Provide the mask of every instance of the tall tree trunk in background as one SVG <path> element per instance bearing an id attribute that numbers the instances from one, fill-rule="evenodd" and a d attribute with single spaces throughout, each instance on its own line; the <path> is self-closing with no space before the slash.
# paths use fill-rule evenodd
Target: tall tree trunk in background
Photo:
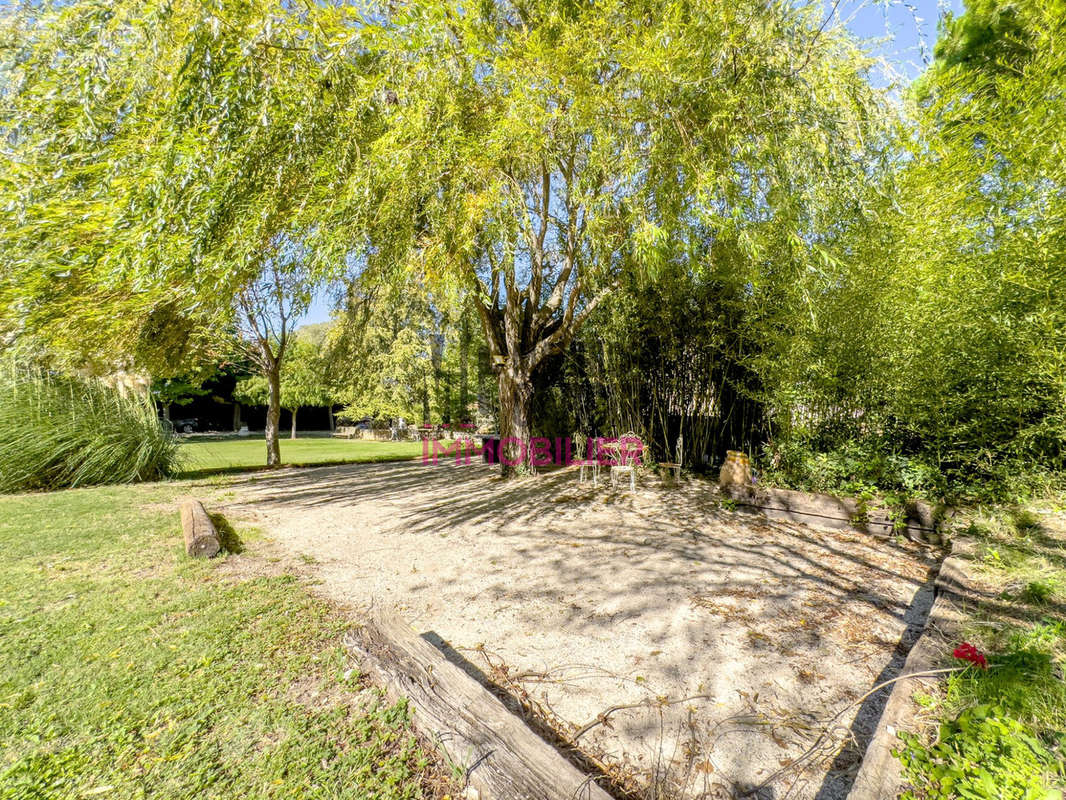
<path id="1" fill-rule="evenodd" d="M 501 441 L 507 441 L 507 448 L 501 448 L 500 456 L 504 475 L 510 475 L 518 465 L 527 461 L 530 455 L 528 451 L 531 434 L 530 421 L 533 393 L 532 376 L 521 372 L 521 365 L 516 369 L 514 364 L 507 364 L 500 372 L 498 377 L 500 410 L 499 421 Z"/>
<path id="2" fill-rule="evenodd" d="M 268 404 L 265 428 L 265 436 L 267 451 L 267 467 L 275 467 L 281 465 L 279 438 L 280 412 L 280 365 L 275 362 L 272 367 L 263 371 L 268 384 Z"/>
<path id="3" fill-rule="evenodd" d="M 336 427 L 335 418 L 332 405 L 327 406 L 328 418 L 329 429 L 331 433 L 335 433 Z"/>
<path id="4" fill-rule="evenodd" d="M 163 419 L 169 422 L 171 417 L 171 404 L 168 402 L 162 404 L 162 415 Z"/>
<path id="5" fill-rule="evenodd" d="M 483 327 L 498 380 L 500 410 L 498 423 L 502 438 L 521 439 L 507 448 L 507 460 L 515 462 L 524 444 L 528 461 L 533 390 L 532 375 L 547 356 L 565 351 L 582 324 L 612 288 L 609 284 L 590 294 L 591 285 L 583 272 L 587 254 L 585 240 L 588 209 L 581 205 L 575 188 L 580 181 L 579 168 L 573 154 L 555 167 L 543 162 L 538 181 L 522 186 L 515 180 L 515 205 L 526 212 L 518 214 L 519 232 L 501 247 L 488 246 L 470 266 L 471 298 Z M 511 476 L 518 464 L 502 464 L 502 475 Z M 520 272 L 529 272 L 526 286 L 518 286 Z M 525 259 L 520 260 L 515 254 L 524 250 Z"/>
<path id="6" fill-rule="evenodd" d="M 443 375 L 443 337 L 433 336 L 430 343 L 430 351 L 434 388 L 434 396 L 439 404 L 442 398 L 441 382 Z M 443 414 L 448 414 L 450 407 L 449 396 L 440 408 Z M 429 399 L 427 390 L 425 413 L 425 421 L 430 422 L 429 409 Z M 445 391 L 450 395 L 450 385 Z"/>
<path id="7" fill-rule="evenodd" d="M 298 409 L 294 408 L 291 412 L 292 419 L 291 420 L 291 440 L 297 440 L 297 413 Z"/>
<path id="8" fill-rule="evenodd" d="M 237 433 L 240 429 L 241 415 L 241 404 L 235 402 L 233 405 L 233 418 L 232 423 L 233 431 Z"/>
<path id="9" fill-rule="evenodd" d="M 468 419 L 469 392 L 469 385 L 468 364 L 471 333 L 467 314 L 463 313 L 460 318 L 459 359 L 459 380 L 457 421 L 464 422 Z"/>
<path id="10" fill-rule="evenodd" d="M 279 438 L 280 416 L 280 370 L 285 357 L 291 323 L 294 317 L 294 311 L 299 305 L 287 288 L 289 284 L 285 276 L 278 271 L 277 261 L 268 260 L 260 277 L 248 283 L 237 296 L 238 322 L 247 353 L 267 382 L 268 392 L 267 414 L 264 434 L 267 450 L 267 467 L 276 467 L 281 465 Z"/>

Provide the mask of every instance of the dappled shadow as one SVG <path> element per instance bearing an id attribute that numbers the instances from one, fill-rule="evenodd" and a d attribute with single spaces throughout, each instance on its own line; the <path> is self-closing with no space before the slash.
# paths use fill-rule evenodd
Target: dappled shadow
<path id="1" fill-rule="evenodd" d="M 707 482 L 684 481 L 676 487 L 645 476 L 638 490 L 577 482 L 577 469 L 559 469 L 503 482 L 491 466 L 408 462 L 263 472 L 231 484 L 241 498 L 233 507 L 267 517 L 267 527 L 293 537 L 293 546 L 323 559 L 326 584 L 348 601 L 380 597 L 407 605 L 415 623 L 468 647 L 483 641 L 512 663 L 533 664 L 555 683 L 541 682 L 554 715 L 579 727 L 609 705 L 659 696 L 717 698 L 699 712 L 728 718 L 738 708 L 738 692 L 757 699 L 761 713 L 822 713 L 840 708 L 901 665 L 920 620 L 934 554 L 915 545 L 849 531 L 823 531 L 725 512 Z M 758 785 L 759 770 L 802 748 L 798 740 L 776 745 L 764 731 L 730 727 L 708 736 L 702 746 L 727 750 L 722 769 L 698 776 L 704 782 Z M 617 714 L 581 741 L 599 755 L 622 742 L 645 742 L 687 753 L 685 717 L 680 706 L 674 714 L 648 707 Z M 883 697 L 864 703 L 853 729 L 860 735 L 873 728 Z"/>
<path id="2" fill-rule="evenodd" d="M 496 469 L 480 464 L 460 465 L 446 464 L 431 465 L 409 462 L 277 471 L 252 478 L 256 506 L 266 511 L 272 506 L 354 506 L 369 501 L 381 503 L 391 500 L 402 504 L 403 533 L 437 532 L 472 522 L 488 524 L 496 535 L 512 535 L 508 526 L 522 524 L 521 536 L 538 529 L 549 535 L 566 535 L 569 531 L 552 520 L 564 506 L 611 508 L 617 504 L 636 517 L 624 529 L 574 530 L 585 540 L 609 542 L 617 546 L 670 554 L 680 562 L 703 558 L 701 543 L 711 543 L 732 555 L 713 562 L 726 568 L 749 563 L 744 557 L 767 558 L 799 580 L 821 581 L 846 592 L 854 600 L 879 607 L 890 606 L 897 617 L 903 619 L 905 607 L 871 593 L 855 590 L 819 562 L 819 554 L 832 554 L 889 579 L 899 576 L 893 566 L 839 550 L 832 535 L 799 526 L 776 526 L 779 531 L 786 531 L 797 547 L 780 547 L 777 552 L 767 553 L 758 539 L 746 543 L 707 534 L 702 530 L 663 523 L 663 515 L 682 515 L 735 524 L 737 515 L 723 510 L 705 482 L 695 482 L 695 486 L 662 492 L 653 508 L 644 508 L 624 489 L 577 483 L 574 469 L 559 469 L 532 478 L 500 479 Z M 439 484 L 442 496 L 421 496 L 430 484 Z M 750 524 L 775 526 L 761 520 Z"/>
<path id="3" fill-rule="evenodd" d="M 851 737 L 841 746 L 816 796 L 816 800 L 829 800 L 846 796 L 852 789 L 859 765 L 881 718 L 893 687 L 886 686 L 865 699 L 860 706 L 850 727 Z M 872 683 L 876 686 L 898 677 L 902 672 L 911 649 L 921 636 L 929 617 L 935 597 L 936 568 L 932 568 L 928 573 L 926 582 L 915 592 L 914 598 L 904 617 L 906 626 L 888 662 Z"/>

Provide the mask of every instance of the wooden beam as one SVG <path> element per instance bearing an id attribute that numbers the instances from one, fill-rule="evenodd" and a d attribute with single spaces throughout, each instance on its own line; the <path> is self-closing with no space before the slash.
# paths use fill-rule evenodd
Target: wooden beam
<path id="1" fill-rule="evenodd" d="M 220 551 L 220 543 L 217 531 L 214 525 L 201 502 L 194 499 L 188 499 L 181 504 L 181 518 L 186 552 L 188 556 L 208 558 L 215 556 Z"/>
<path id="2" fill-rule="evenodd" d="M 737 503 L 737 510 L 760 514 L 769 518 L 832 529 L 855 530 L 886 537 L 901 533 L 913 540 L 936 544 L 942 543 L 938 528 L 938 516 L 950 512 L 916 501 L 906 503 L 900 518 L 890 509 L 858 499 L 821 494 L 814 494 L 771 487 L 734 484 L 722 486 L 722 492 Z"/>
<path id="3" fill-rule="evenodd" d="M 467 672 L 447 659 L 442 651 L 414 632 L 408 623 L 391 610 L 379 610 L 363 630 L 359 646 L 369 671 L 397 697 L 407 698 L 415 727 L 444 750 L 449 761 L 463 768 L 470 786 L 477 790 L 481 800 L 611 800 L 610 795 L 539 736 Z"/>

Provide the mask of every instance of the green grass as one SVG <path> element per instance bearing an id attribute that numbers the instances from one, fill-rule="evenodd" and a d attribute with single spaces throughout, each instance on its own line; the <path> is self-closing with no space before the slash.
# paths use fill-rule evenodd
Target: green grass
<path id="1" fill-rule="evenodd" d="M 1038 515 L 1029 511 L 995 512 L 978 515 L 961 533 L 977 541 L 977 560 L 970 566 L 988 599 L 967 605 L 970 618 L 959 635 L 986 653 L 989 669 L 970 667 L 949 676 L 932 706 L 939 724 L 934 736 L 923 739 L 904 734 L 903 761 L 918 793 L 906 797 L 933 798 L 1017 798 L 1027 800 L 1061 800 L 1066 781 L 1066 604 L 1066 528 L 1062 515 Z"/>
<path id="2" fill-rule="evenodd" d="M 283 439 L 279 442 L 283 464 L 293 466 L 389 461 L 420 458 L 424 452 L 422 441 L 386 442 L 321 438 Z M 218 439 L 189 439 L 182 444 L 179 455 L 182 460 L 181 475 L 188 477 L 224 472 L 232 472 L 265 467 L 266 457 L 265 443 L 262 437 Z"/>
<path id="3" fill-rule="evenodd" d="M 0 498 L 0 796 L 4 800 L 50 798 L 370 798 L 385 800 L 431 796 L 440 777 L 410 731 L 404 707 L 389 705 L 353 673 L 339 638 L 350 623 L 291 576 L 240 577 L 228 555 L 208 561 L 187 560 L 182 551 L 177 513 L 171 504 L 179 489 L 169 484 L 95 488 Z M 237 530 L 250 552 L 255 552 L 254 534 Z"/>

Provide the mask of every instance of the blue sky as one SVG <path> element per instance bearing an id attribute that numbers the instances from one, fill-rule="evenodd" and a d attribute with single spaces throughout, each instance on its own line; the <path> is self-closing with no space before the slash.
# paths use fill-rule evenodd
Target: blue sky
<path id="1" fill-rule="evenodd" d="M 836 15 L 856 37 L 867 40 L 881 40 L 870 48 L 882 60 L 883 66 L 873 78 L 873 83 L 883 86 L 900 79 L 909 82 L 916 78 L 932 58 L 932 51 L 936 38 L 938 20 L 946 10 L 957 14 L 962 12 L 962 0 L 841 0 L 836 9 Z M 833 8 L 832 0 L 825 0 L 827 15 Z"/>
<path id="2" fill-rule="evenodd" d="M 897 82 L 909 83 L 921 73 L 932 57 L 932 51 L 936 38 L 938 20 L 945 11 L 962 13 L 962 0 L 840 0 L 835 9 L 832 0 L 825 0 L 826 14 L 835 13 L 838 20 L 845 24 L 854 35 L 868 42 L 871 51 L 881 62 L 870 79 L 876 86 L 887 86 Z M 328 320 L 332 309 L 332 300 L 323 294 L 316 298 L 302 324 L 309 324 Z"/>

